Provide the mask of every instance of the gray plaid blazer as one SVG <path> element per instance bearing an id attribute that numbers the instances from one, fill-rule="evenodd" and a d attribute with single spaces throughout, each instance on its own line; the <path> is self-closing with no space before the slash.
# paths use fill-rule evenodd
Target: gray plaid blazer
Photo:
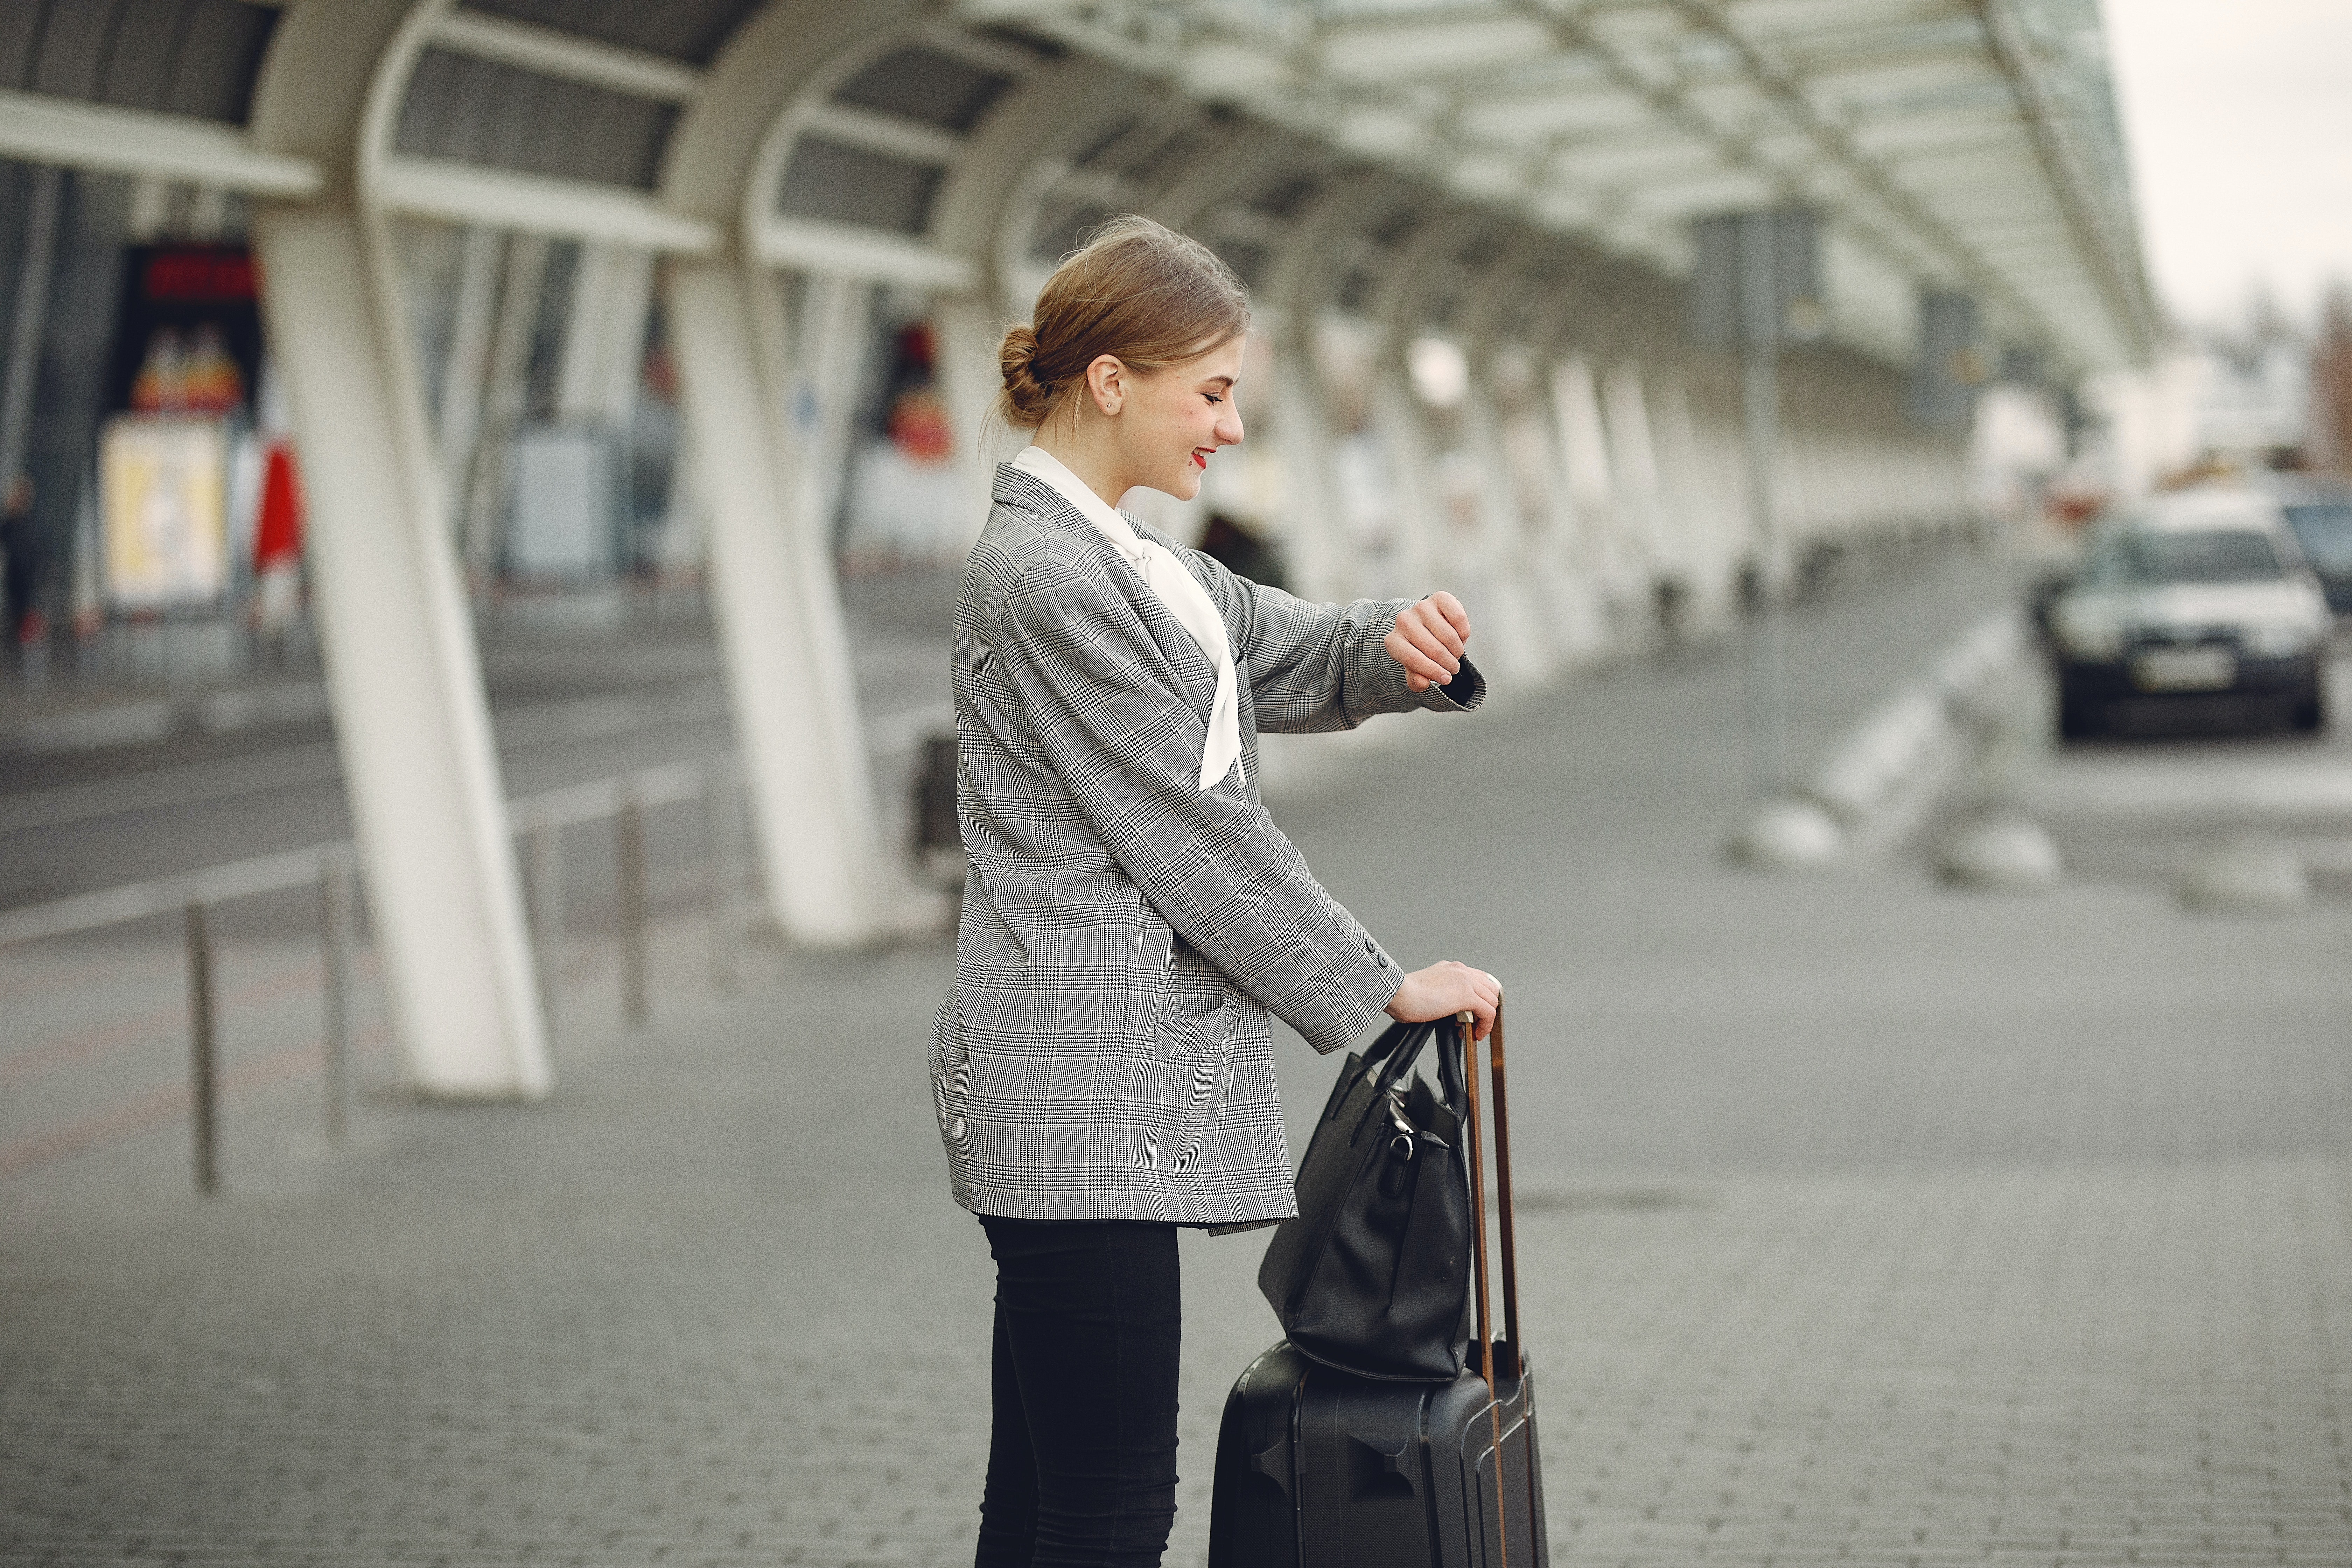
<path id="1" fill-rule="evenodd" d="M 1269 1222 L 1296 1213 L 1293 1173 L 1275 1077 L 1270 1016 L 1280 1016 L 1322 1053 L 1349 1045 L 1392 999 L 1403 970 L 1318 883 L 1259 801 L 1257 734 L 1350 729 L 1373 714 L 1420 708 L 1456 712 L 1483 700 L 1485 680 L 1468 663 L 1450 687 L 1412 694 L 1381 643 L 1405 599 L 1318 606 L 1250 583 L 1137 521 L 1138 531 L 1172 549 L 1219 605 L 1235 653 L 1245 780 L 1196 788 L 1215 674 L 1190 635 L 1081 513 L 1049 486 L 1005 465 L 994 477 L 992 512 L 963 570 L 953 637 L 960 819 L 970 866 L 953 985 L 936 1016 L 929 1071 L 956 1202 L 982 1215 L 1043 1219 L 1138 1219 L 1222 1226 Z"/>

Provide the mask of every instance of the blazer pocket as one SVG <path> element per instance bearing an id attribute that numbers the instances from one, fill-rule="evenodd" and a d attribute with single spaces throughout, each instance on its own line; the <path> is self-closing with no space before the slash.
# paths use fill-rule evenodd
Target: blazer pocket
<path id="1" fill-rule="evenodd" d="M 1244 994 L 1228 985 L 1216 1006 L 1193 1015 L 1161 1022 L 1157 1029 L 1159 1053 L 1164 1058 L 1197 1054 L 1223 1055 L 1246 1027 L 1249 1002 Z"/>

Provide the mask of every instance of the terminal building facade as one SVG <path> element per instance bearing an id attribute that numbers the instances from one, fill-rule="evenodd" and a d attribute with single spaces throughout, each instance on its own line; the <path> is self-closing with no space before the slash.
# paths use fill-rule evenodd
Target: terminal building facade
<path id="1" fill-rule="evenodd" d="M 1200 236 L 1250 283 L 1257 307 L 1243 401 L 1251 437 L 1195 507 L 1137 503 L 1188 538 L 1219 517 L 1269 543 L 1295 590 L 1324 599 L 1452 587 L 1472 605 L 1497 682 L 1526 687 L 1657 636 L 1725 625 L 1836 549 L 1961 521 L 1969 391 L 2000 376 L 2050 391 L 2146 355 L 2154 334 L 2093 0 L 0 0 L 0 485 L 19 473 L 8 570 L 32 585 L 19 666 L 222 665 L 320 645 L 388 990 L 412 1079 L 446 1097 L 535 1098 L 553 1081 L 477 639 L 495 619 L 709 613 L 722 650 L 772 914 L 795 942 L 852 947 L 888 930 L 890 889 L 842 600 L 873 582 L 950 574 L 986 513 L 996 337 L 1094 223 L 1134 210 Z M 1777 434 L 1753 464 L 1753 390 L 1692 299 L 1708 219 L 1797 214 L 1809 238 L 1802 318 L 1775 322 Z"/>

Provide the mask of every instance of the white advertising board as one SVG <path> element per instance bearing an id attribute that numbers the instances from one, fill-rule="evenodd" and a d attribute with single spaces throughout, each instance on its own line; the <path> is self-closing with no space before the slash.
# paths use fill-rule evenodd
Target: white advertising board
<path id="1" fill-rule="evenodd" d="M 578 581 L 609 576 L 614 563 L 614 459 L 605 440 L 592 428 L 552 425 L 524 428 L 518 436 L 513 450 L 514 491 L 505 564 L 513 576 L 527 580 Z"/>
<path id="2" fill-rule="evenodd" d="M 226 592 L 228 574 L 226 498 L 228 445 L 223 422 L 207 418 L 127 416 L 110 421 L 101 438 L 100 483 L 105 584 L 108 599 L 118 609 L 156 609 L 215 602 Z"/>

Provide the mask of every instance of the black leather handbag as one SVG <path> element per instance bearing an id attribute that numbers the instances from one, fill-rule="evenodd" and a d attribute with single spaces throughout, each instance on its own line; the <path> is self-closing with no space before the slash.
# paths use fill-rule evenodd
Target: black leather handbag
<path id="1" fill-rule="evenodd" d="M 1365 1054 L 1349 1057 L 1310 1142 L 1297 1181 L 1299 1213 L 1277 1227 L 1259 1270 L 1258 1281 L 1293 1346 L 1319 1363 L 1371 1379 L 1445 1382 L 1462 1374 L 1470 1331 L 1471 1206 L 1463 1137 L 1465 1099 L 1461 1032 L 1454 1021 L 1392 1025 Z M 1435 1040 L 1439 1090 L 1412 1071 L 1424 1046 Z"/>

